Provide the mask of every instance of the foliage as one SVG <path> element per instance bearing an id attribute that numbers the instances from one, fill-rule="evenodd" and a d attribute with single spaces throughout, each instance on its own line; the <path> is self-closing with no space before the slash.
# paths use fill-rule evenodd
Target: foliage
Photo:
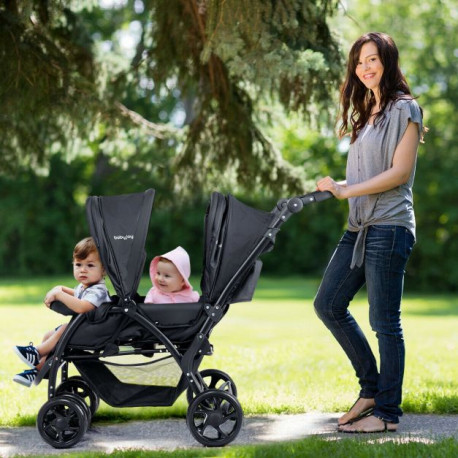
<path id="1" fill-rule="evenodd" d="M 64 2 L 56 0 L 48 2 L 35 0 L 30 2 L 2 1 L 0 5 L 0 54 L 2 62 L 2 69 L 0 83 L 0 97 L 2 101 L 2 113 L 0 117 L 0 147 L 2 151 L 0 162 L 1 169 L 11 171 L 24 164 L 36 165 L 42 162 L 53 144 L 65 145 L 69 137 L 86 135 L 95 115 L 93 108 L 96 77 L 96 65 L 92 58 L 91 50 L 92 40 L 82 26 L 75 12 L 65 7 Z M 83 118 L 85 122 L 74 122 Z"/>
<path id="2" fill-rule="evenodd" d="M 293 0 L 282 2 L 260 2 L 242 3 L 235 1 L 212 1 L 197 3 L 176 1 L 158 5 L 155 10 L 156 24 L 167 24 L 167 32 L 159 27 L 155 30 L 152 77 L 163 85 L 179 65 L 183 55 L 189 56 L 185 74 L 178 70 L 177 85 L 185 98 L 195 94 L 189 129 L 189 136 L 178 162 L 180 179 L 191 186 L 204 182 L 216 174 L 235 173 L 235 182 L 250 190 L 258 189 L 259 185 L 269 183 L 269 189 L 296 191 L 302 188 L 304 174 L 283 161 L 279 152 L 274 149 L 256 122 L 257 101 L 265 95 L 278 98 L 286 108 L 306 111 L 314 101 L 323 105 L 329 98 L 331 90 L 340 73 L 340 54 L 325 22 L 333 10 L 332 1 L 300 2 Z M 179 27 L 170 29 L 169 25 L 175 17 L 179 18 Z M 192 175 L 186 173 L 190 165 L 194 164 Z"/>
<path id="3" fill-rule="evenodd" d="M 264 271 L 283 275 L 300 274 L 321 274 L 335 248 L 337 242 L 342 235 L 346 221 L 347 203 L 334 199 L 317 204 L 306 206 L 300 213 L 293 216 L 285 225 L 276 239 L 274 251 L 263 258 L 264 266 Z M 282 145 L 284 149 L 286 158 L 293 164 L 306 170 L 311 182 L 304 182 L 304 190 L 301 194 L 315 190 L 315 183 L 318 178 L 329 175 L 339 177 L 344 173 L 346 156 L 339 151 L 336 137 L 329 137 L 315 133 L 308 132 L 302 125 L 300 119 L 296 119 L 289 122 L 278 120 L 277 127 L 271 132 L 274 142 Z M 275 205 L 275 201 L 271 199 L 267 202 L 263 199 L 251 200 L 254 207 L 262 205 L 269 210 Z"/>
<path id="4" fill-rule="evenodd" d="M 13 135 L 1 135 L 5 154 L 0 165 L 11 170 L 25 163 L 43 163 L 52 150 L 67 148 L 72 138 L 96 138 L 116 155 L 128 142 L 118 141 L 124 137 L 128 139 L 133 124 L 153 143 L 158 139 L 174 139 L 168 148 L 179 154 L 174 164 L 176 183 L 184 189 L 223 177 L 252 190 L 261 183 L 279 189 L 300 189 L 304 175 L 283 160 L 263 133 L 256 115 L 256 101 L 264 96 L 280 100 L 286 108 L 304 111 L 312 105 L 324 106 L 340 72 L 340 53 L 326 23 L 336 6 L 334 1 L 322 0 L 271 2 L 256 1 L 242 6 L 239 2 L 215 0 L 128 1 L 106 12 L 94 2 L 50 1 L 34 0 L 25 6 L 15 1 L 3 1 L 0 5 L 0 51 L 8 66 L 0 81 L 3 96 L 8 100 L 0 129 Z M 136 111 L 142 104 L 127 108 L 123 100 L 133 88 L 156 100 L 173 96 L 186 112 L 186 127 L 182 133 Z M 137 44 L 122 56 L 122 31 L 127 26 L 134 28 Z M 128 153 L 131 162 L 135 162 L 139 148 L 130 146 Z M 112 43 L 109 52 L 102 52 L 108 42 Z M 111 24 L 104 16 L 105 12 L 112 20 Z"/>
<path id="5" fill-rule="evenodd" d="M 203 215 L 212 190 L 234 194 L 247 204 L 269 211 L 280 198 L 313 190 L 316 178 L 327 175 L 342 179 L 345 169 L 345 145 L 337 143 L 332 120 L 319 108 L 325 100 L 331 113 L 338 105 L 334 88 L 341 62 L 333 35 L 340 32 L 345 50 L 358 35 L 372 29 L 390 32 L 400 48 L 402 68 L 425 113 L 425 122 L 429 129 L 425 144 L 420 146 L 415 191 L 418 242 L 408 266 L 406 288 L 457 290 L 458 281 L 458 211 L 455 203 L 458 183 L 452 175 L 458 166 L 457 133 L 457 89 L 456 24 L 451 0 L 435 0 L 415 8 L 406 0 L 389 2 L 350 0 L 345 13 L 332 17 L 334 1 L 239 2 L 235 0 L 178 1 L 162 2 L 155 0 L 109 2 L 61 0 L 20 2 L 0 1 L 0 54 L 4 71 L 0 73 L 0 95 L 4 106 L 0 119 L 0 205 L 1 225 L 0 273 L 28 275 L 41 272 L 37 258 L 45 258 L 51 239 L 56 247 L 52 262 L 46 261 L 46 272 L 60 273 L 67 267 L 68 253 L 76 240 L 87 233 L 83 206 L 86 195 L 137 192 L 153 186 L 157 192 L 147 249 L 153 255 L 181 243 L 190 251 L 194 272 L 201 271 Z M 264 258 L 265 273 L 321 273 L 345 224 L 346 202 L 331 201 L 307 208 L 290 220 L 278 236 L 275 251 Z"/>
<path id="6" fill-rule="evenodd" d="M 75 199 L 82 168 L 81 161 L 76 161 L 69 167 L 56 157 L 52 157 L 49 178 L 45 179 L 37 175 L 31 170 L 23 170 L 19 179 L 5 177 L 0 175 L 0 197 L 2 218 L 0 254 L 1 264 L 0 270 L 2 274 L 13 273 L 25 275 L 30 274 L 43 274 L 67 271 L 71 265 L 73 248 L 76 242 L 75 235 L 81 236 L 84 223 L 84 211 Z"/>
<path id="7" fill-rule="evenodd" d="M 203 197 L 199 195 L 182 200 L 170 193 L 155 169 L 130 168 L 128 174 L 119 166 L 111 165 L 103 154 L 94 158 L 83 158 L 73 161 L 71 167 L 56 154 L 51 160 L 49 177 L 40 176 L 29 170 L 24 170 L 19 176 L 13 177 L 0 176 L 0 213 L 8 216 L 0 229 L 1 238 L 4 242 L 0 248 L 0 273 L 25 275 L 60 274 L 68 270 L 72 250 L 76 241 L 88 235 L 88 227 L 85 220 L 84 204 L 87 195 L 119 194 L 142 191 L 153 186 L 156 194 L 146 247 L 149 258 L 181 245 L 189 252 L 192 263 L 192 271 L 198 275 L 202 272 L 204 224 L 204 218 L 210 195 Z M 277 238 L 275 251 L 264 258 L 264 272 L 287 274 L 310 273 L 321 271 L 339 236 L 343 226 L 345 209 L 341 206 L 340 212 L 334 212 L 337 201 L 306 207 L 302 212 L 289 220 Z M 263 199 L 257 195 L 250 199 L 238 196 L 246 204 L 269 211 L 275 206 L 278 199 Z M 278 252 L 287 254 L 279 257 Z"/>

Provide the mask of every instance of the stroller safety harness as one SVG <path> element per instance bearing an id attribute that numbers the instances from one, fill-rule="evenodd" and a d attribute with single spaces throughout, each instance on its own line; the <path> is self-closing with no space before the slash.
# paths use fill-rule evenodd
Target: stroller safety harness
<path id="1" fill-rule="evenodd" d="M 213 354 L 213 348 L 209 340 L 212 330 L 227 312 L 231 303 L 251 301 L 263 265 L 258 258 L 273 248 L 276 236 L 282 224 L 306 205 L 332 197 L 329 192 L 317 192 L 280 201 L 270 213 L 246 206 L 232 196 L 213 192 L 205 217 L 203 271 L 201 281 L 202 295 L 198 303 L 148 304 L 137 292 L 146 259 L 145 244 L 155 191 L 151 189 L 141 193 L 113 196 L 90 196 L 86 203 L 86 214 L 91 234 L 96 242 L 102 262 L 116 292 L 111 301 L 85 314 L 75 314 L 62 303 L 54 302 L 51 307 L 54 311 L 72 317 L 53 354 L 49 357 L 35 379 L 35 384 L 48 377 L 48 400 L 39 410 L 36 426 L 42 438 L 55 448 L 69 448 L 78 443 L 84 435 L 101 400 L 114 407 L 149 406 L 171 406 L 185 390 L 189 405 L 186 418 L 189 430 L 196 440 L 206 446 L 224 446 L 236 438 L 242 425 L 243 411 L 237 397 L 237 388 L 231 377 L 223 371 L 215 369 L 198 370 L 203 357 Z M 80 375 L 68 377 L 69 364 L 73 364 Z"/>

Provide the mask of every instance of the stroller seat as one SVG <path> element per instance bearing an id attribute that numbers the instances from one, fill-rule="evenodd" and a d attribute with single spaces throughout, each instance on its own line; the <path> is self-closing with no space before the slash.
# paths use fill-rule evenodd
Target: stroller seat
<path id="1" fill-rule="evenodd" d="M 116 296 L 112 296 L 113 302 L 104 304 L 97 308 L 85 314 L 84 321 L 73 333 L 68 344 L 70 349 L 103 351 L 108 344 L 125 345 L 142 348 L 151 344 L 160 343 L 159 339 L 132 320 L 124 313 L 122 307 L 116 307 Z M 199 302 L 191 303 L 175 303 L 163 304 L 141 303 L 136 304 L 138 312 L 154 324 L 167 337 L 175 344 L 186 344 L 192 340 L 207 317 L 204 311 L 204 303 Z M 73 314 L 63 303 L 54 302 L 52 306 L 53 310 L 63 314 Z M 119 308 L 118 313 L 112 312 Z"/>
<path id="2" fill-rule="evenodd" d="M 129 381 L 121 378 L 116 369 L 121 370 L 123 376 L 131 377 L 136 368 L 160 367 L 162 363 L 172 365 L 172 377 L 177 366 L 173 365 L 174 360 L 164 345 L 164 336 L 169 339 L 177 350 L 184 354 L 189 348 L 193 340 L 208 317 L 204 310 L 205 304 L 201 302 L 160 304 L 137 302 L 135 313 L 141 315 L 159 329 L 162 335 L 162 340 L 130 317 L 126 310 L 132 311 L 132 304 L 129 309 L 118 305 L 118 296 L 112 296 L 112 303 L 103 303 L 100 307 L 81 315 L 76 314 L 59 302 L 54 302 L 51 307 L 54 311 L 66 315 L 72 315 L 72 321 L 79 320 L 79 326 L 69 326 L 70 334 L 63 356 L 68 361 L 72 361 L 89 386 L 108 404 L 116 407 L 157 406 L 170 406 L 188 386 L 187 378 L 183 373 L 170 385 L 148 385 L 148 382 Z M 124 361 L 116 363 L 120 356 L 136 354 L 141 361 L 126 365 Z M 43 377 L 50 368 L 44 368 Z M 143 300 L 143 297 L 137 296 L 136 300 Z M 154 377 L 157 369 L 151 373 Z"/>

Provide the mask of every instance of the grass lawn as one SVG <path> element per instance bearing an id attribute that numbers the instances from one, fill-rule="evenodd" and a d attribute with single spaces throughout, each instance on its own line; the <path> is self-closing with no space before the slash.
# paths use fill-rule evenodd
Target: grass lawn
<path id="1" fill-rule="evenodd" d="M 252 303 L 235 304 L 212 333 L 211 341 L 215 348 L 215 355 L 204 359 L 201 368 L 217 368 L 225 371 L 233 378 L 237 386 L 239 399 L 246 415 L 270 413 L 335 412 L 346 410 L 357 398 L 358 388 L 351 366 L 331 335 L 314 314 L 312 302 L 319 280 L 292 278 L 285 279 L 262 278 Z M 426 413 L 458 413 L 458 368 L 456 361 L 458 338 L 458 299 L 452 295 L 425 295 L 405 294 L 403 306 L 403 321 L 407 350 L 403 408 L 405 412 Z M 0 281 L 1 337 L 4 351 L 0 366 L 0 425 L 34 425 L 38 411 L 46 399 L 47 383 L 29 389 L 14 383 L 11 376 L 23 370 L 23 366 L 11 349 L 14 344 L 26 345 L 30 341 L 39 342 L 44 331 L 56 326 L 65 318 L 46 309 L 41 300 L 47 290 L 56 284 L 74 285 L 71 277 L 28 280 L 4 279 Z M 187 403 L 182 395 L 172 408 L 134 408 L 116 409 L 102 403 L 95 417 L 96 422 L 176 416 L 185 416 Z M 361 292 L 351 308 L 376 349 L 376 340 L 368 325 L 365 296 Z M 149 286 L 149 280 L 144 278 L 139 292 L 145 294 Z"/>
<path id="2" fill-rule="evenodd" d="M 281 443 L 269 445 L 235 446 L 220 448 L 205 448 L 188 450 L 162 451 L 128 450 L 116 450 L 109 454 L 98 452 L 71 453 L 64 455 L 73 458 L 100 458 L 104 457 L 117 458 L 193 458 L 201 457 L 238 458 L 273 458 L 286 457 L 315 458 L 324 457 L 345 458 L 435 458 L 456 457 L 458 452 L 457 442 L 452 439 L 444 439 L 432 444 L 427 444 L 413 441 L 404 443 L 376 441 L 368 439 L 354 440 L 346 439 L 338 441 L 327 441 L 314 437 L 295 442 Z M 56 455 L 46 455 L 34 458 L 52 457 Z"/>

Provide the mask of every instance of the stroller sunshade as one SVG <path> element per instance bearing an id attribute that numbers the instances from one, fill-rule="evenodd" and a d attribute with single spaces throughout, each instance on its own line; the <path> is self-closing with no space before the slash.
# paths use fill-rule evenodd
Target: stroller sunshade
<path id="1" fill-rule="evenodd" d="M 216 192 L 212 194 L 210 204 L 207 210 L 205 225 L 205 247 L 203 273 L 201 284 L 202 295 L 205 302 L 214 303 L 225 289 L 227 285 L 246 261 L 248 257 L 270 227 L 273 218 L 272 213 L 262 211 L 248 206 L 240 202 L 232 195 L 224 196 Z M 249 261 L 245 272 L 232 287 L 232 291 L 228 292 L 227 301 L 232 303 L 242 301 L 251 300 L 251 296 L 238 298 L 239 291 L 243 294 L 244 284 L 248 281 L 247 276 L 252 273 L 254 283 L 260 275 L 261 262 L 254 258 Z M 272 249 L 273 242 L 262 251 L 266 252 Z M 248 286 L 252 295 L 255 284 Z"/>
<path id="2" fill-rule="evenodd" d="M 131 298 L 136 293 L 141 277 L 146 257 L 144 249 L 155 192 L 152 188 L 142 193 L 112 196 L 90 196 L 86 202 L 86 212 L 91 234 L 96 242 L 102 262 L 117 293 L 122 299 Z"/>

